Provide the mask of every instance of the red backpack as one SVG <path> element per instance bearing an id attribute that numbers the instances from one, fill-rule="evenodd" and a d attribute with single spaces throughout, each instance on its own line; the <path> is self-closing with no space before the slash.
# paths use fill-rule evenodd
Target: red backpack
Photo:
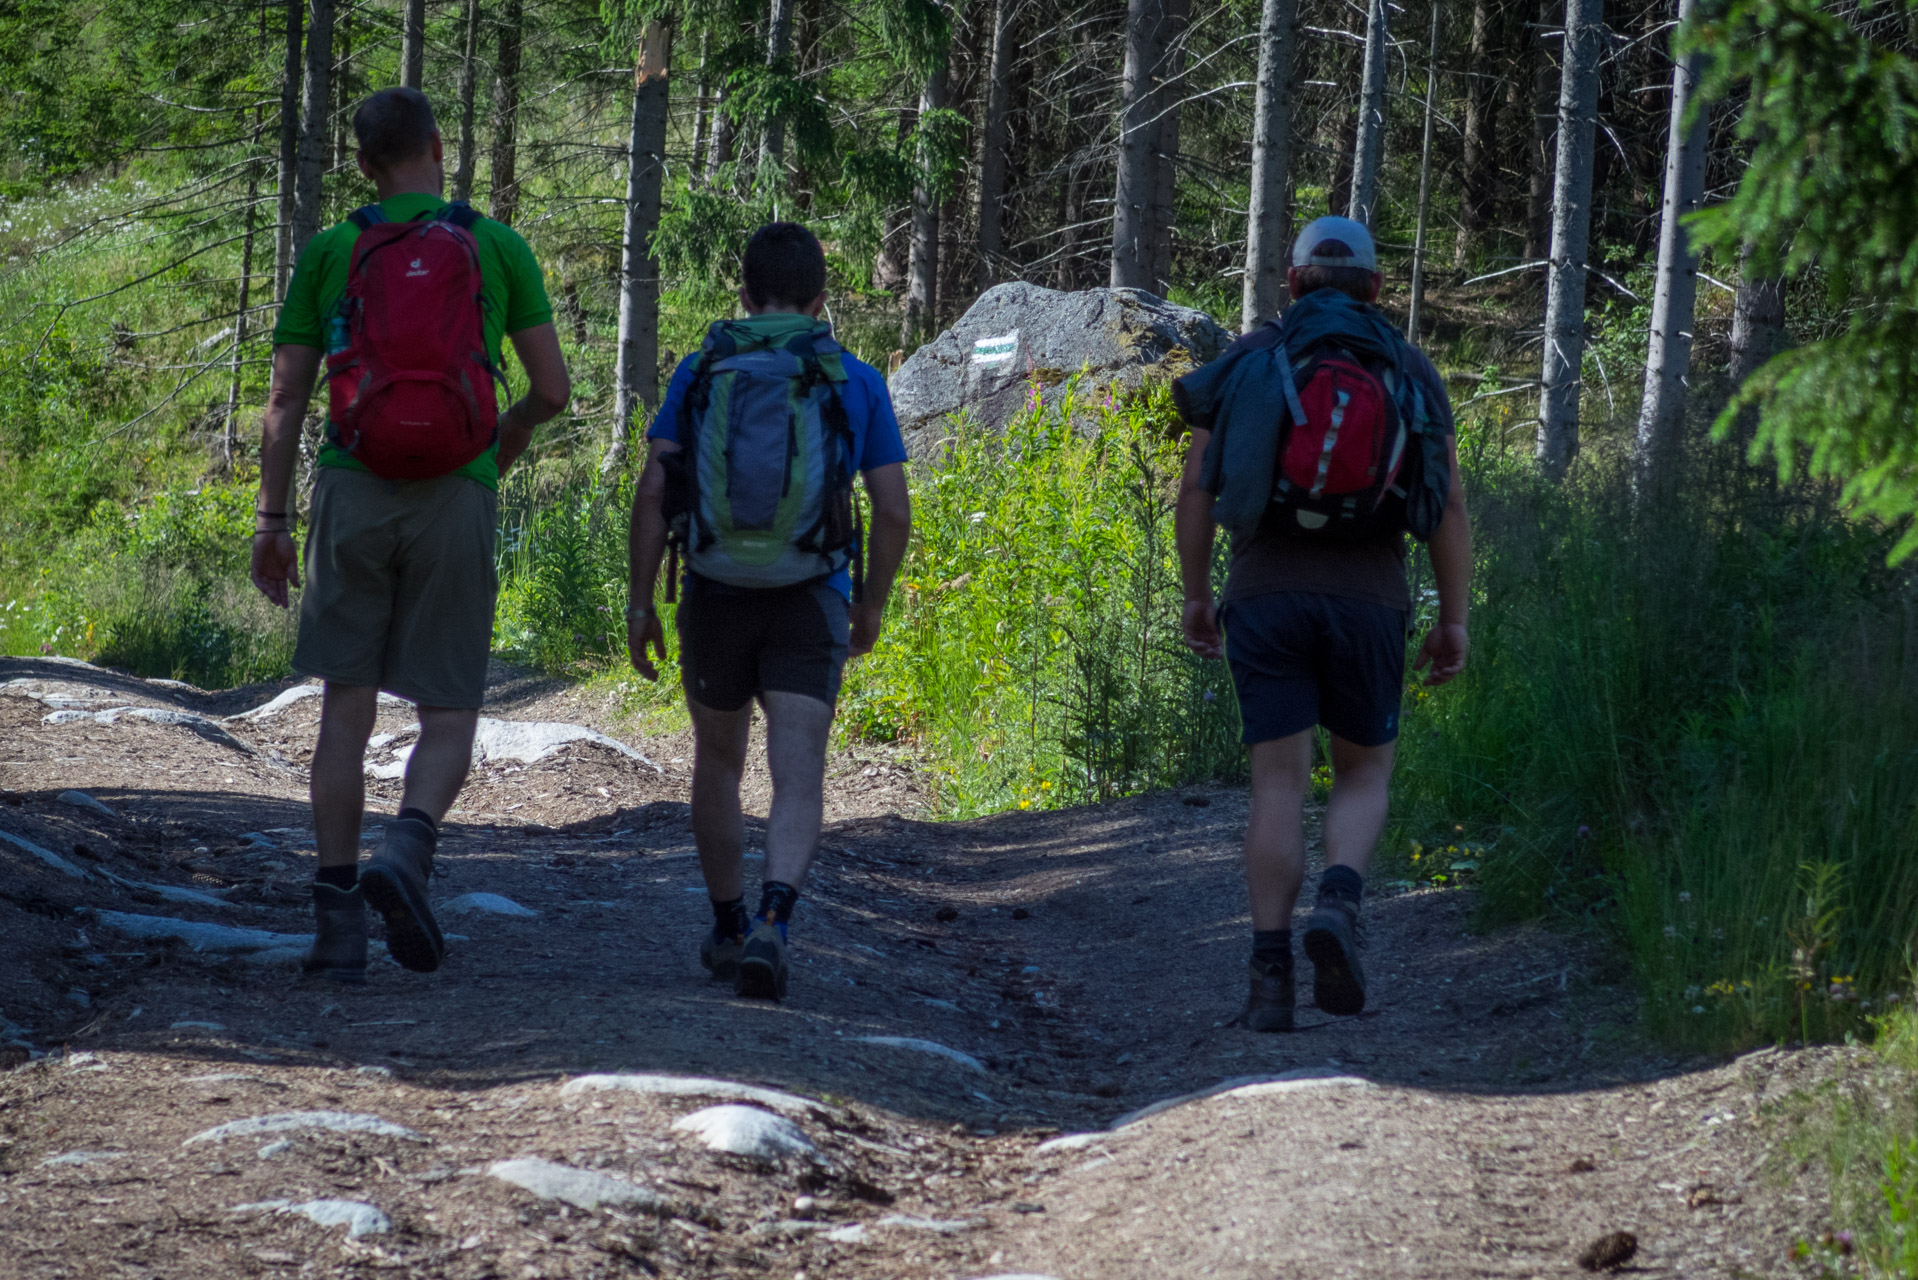
<path id="1" fill-rule="evenodd" d="M 348 215 L 361 232 L 353 248 L 345 293 L 334 316 L 334 340 L 326 359 L 331 429 L 335 442 L 374 473 L 392 480 L 424 479 L 447 474 L 474 460 L 496 441 L 498 412 L 493 380 L 501 376 L 485 353 L 478 244 L 471 229 L 480 215 L 456 202 L 430 218 L 388 223 L 378 206 L 367 206 Z"/>
<path id="2" fill-rule="evenodd" d="M 1403 528 L 1404 494 L 1399 482 L 1409 434 L 1387 379 L 1394 375 L 1385 361 L 1365 362 L 1333 341 L 1313 350 L 1295 375 L 1296 393 L 1280 443 L 1272 501 L 1291 532 L 1335 540 L 1368 538 Z"/>

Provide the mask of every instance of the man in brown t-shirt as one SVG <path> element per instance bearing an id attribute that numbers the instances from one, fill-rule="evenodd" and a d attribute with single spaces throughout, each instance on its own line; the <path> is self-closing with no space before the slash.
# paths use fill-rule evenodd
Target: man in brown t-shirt
<path id="1" fill-rule="evenodd" d="M 1385 823 L 1404 677 L 1406 632 L 1410 611 L 1403 534 L 1395 531 L 1357 542 L 1310 540 L 1270 518 L 1235 543 L 1222 602 L 1215 605 L 1211 589 L 1214 495 L 1201 484 L 1201 463 L 1212 433 L 1194 425 L 1178 502 L 1177 533 L 1185 592 L 1184 631 L 1187 645 L 1203 656 L 1229 659 L 1251 756 L 1252 806 L 1243 849 L 1255 937 L 1244 1026 L 1256 1031 L 1290 1031 L 1293 1026 L 1291 923 L 1304 878 L 1303 801 L 1309 789 L 1315 726 L 1323 725 L 1330 737 L 1334 782 L 1323 821 L 1325 868 L 1302 945 L 1315 968 L 1315 1000 L 1325 1012 L 1354 1015 L 1364 1008 L 1365 981 L 1358 954 L 1357 916 L 1365 872 Z M 1468 646 L 1466 622 L 1471 556 L 1470 530 L 1453 442 L 1446 512 L 1428 543 L 1440 598 L 1439 619 L 1418 650 L 1427 685 L 1443 684 L 1463 670 Z M 1289 286 L 1294 300 L 1326 288 L 1371 305 L 1382 285 L 1373 242 L 1363 225 L 1341 218 L 1322 218 L 1305 228 L 1295 245 Z M 1454 427 L 1442 379 L 1422 352 L 1405 347 L 1402 366 L 1423 392 L 1432 426 L 1450 437 Z"/>

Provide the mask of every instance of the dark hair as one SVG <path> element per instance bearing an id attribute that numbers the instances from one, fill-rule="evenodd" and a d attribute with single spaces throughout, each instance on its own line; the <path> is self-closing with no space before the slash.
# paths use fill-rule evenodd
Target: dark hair
<path id="1" fill-rule="evenodd" d="M 1366 268 L 1354 266 L 1331 266 L 1310 264 L 1295 269 L 1297 278 L 1296 296 L 1302 297 L 1318 289 L 1331 288 L 1360 301 L 1369 301 L 1373 294 L 1376 273 Z"/>
<path id="2" fill-rule="evenodd" d="M 743 281 L 747 295 L 757 306 L 805 307 L 826 289 L 826 265 L 822 247 L 812 232 L 799 222 L 776 222 L 764 225 L 753 234 L 744 252 Z"/>
<path id="3" fill-rule="evenodd" d="M 439 131 L 430 102 L 419 90 L 406 87 L 393 87 L 376 92 L 363 101 L 355 112 L 353 126 L 359 150 L 369 167 L 378 172 L 417 158 L 430 151 L 431 139 Z"/>

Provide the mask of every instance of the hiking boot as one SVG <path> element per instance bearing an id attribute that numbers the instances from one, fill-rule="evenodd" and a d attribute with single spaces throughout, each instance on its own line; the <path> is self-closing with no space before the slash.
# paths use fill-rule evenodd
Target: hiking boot
<path id="1" fill-rule="evenodd" d="M 737 965 L 735 995 L 748 998 L 783 1000 L 787 990 L 786 944 L 775 924 L 761 920 L 745 941 Z"/>
<path id="2" fill-rule="evenodd" d="M 709 928 L 702 938 L 700 949 L 700 962 L 715 981 L 736 981 L 740 962 L 746 939 L 737 935 L 719 937 Z"/>
<path id="3" fill-rule="evenodd" d="M 1241 1024 L 1248 1030 L 1256 1032 L 1289 1032 L 1294 1030 L 1294 1008 L 1295 1004 L 1292 963 L 1289 957 L 1282 963 L 1264 964 L 1256 959 L 1248 961 L 1250 992 L 1246 1006 L 1241 1016 Z"/>
<path id="4" fill-rule="evenodd" d="M 434 843 L 433 832 L 421 821 L 409 819 L 388 823 L 382 846 L 359 874 L 366 901 L 380 914 L 385 924 L 387 946 L 395 962 L 415 972 L 432 972 L 438 968 L 444 955 L 444 939 L 428 905 L 428 883 L 431 873 Z"/>
<path id="5" fill-rule="evenodd" d="M 1357 919 L 1359 905 L 1339 895 L 1322 896 L 1308 920 L 1303 940 L 1305 954 L 1315 967 L 1314 984 L 1315 1001 L 1321 1010 L 1336 1015 L 1355 1015 L 1363 1011 L 1365 1000 L 1365 980 L 1359 956 L 1361 937 Z"/>
<path id="6" fill-rule="evenodd" d="M 346 890 L 316 881 L 312 886 L 316 924 L 315 942 L 301 961 L 304 974 L 323 977 L 336 982 L 354 984 L 364 983 L 368 949 L 368 935 L 364 913 L 365 899 L 359 886 Z"/>

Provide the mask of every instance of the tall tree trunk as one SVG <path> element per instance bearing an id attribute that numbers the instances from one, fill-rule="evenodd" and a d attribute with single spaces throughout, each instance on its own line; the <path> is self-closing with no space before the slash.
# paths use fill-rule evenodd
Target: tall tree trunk
<path id="1" fill-rule="evenodd" d="M 1387 0 L 1369 0 L 1358 123 L 1353 154 L 1353 175 L 1350 200 L 1347 216 L 1371 229 L 1375 225 L 1379 170 L 1383 142 L 1387 71 L 1386 58 L 1389 37 Z"/>
<path id="2" fill-rule="evenodd" d="M 258 174 L 250 168 L 249 172 L 242 244 L 242 259 L 228 400 L 224 419 L 222 456 L 224 469 L 230 473 L 234 465 L 237 441 L 237 414 L 239 405 L 243 367 L 244 345 L 247 337 L 255 240 L 255 206 L 258 194 Z"/>
<path id="3" fill-rule="evenodd" d="M 1663 474 L 1680 439 L 1693 335 L 1698 260 L 1681 220 L 1700 207 L 1704 195 L 1708 112 L 1698 111 L 1696 121 L 1687 119 L 1702 69 L 1702 59 L 1694 52 L 1674 63 L 1659 245 L 1641 412 L 1637 428 L 1635 464 L 1640 489 Z M 1678 24 L 1682 30 L 1692 17 L 1697 0 L 1678 0 Z"/>
<path id="4" fill-rule="evenodd" d="M 1129 0 L 1114 208 L 1110 282 L 1113 287 L 1152 288 L 1152 217 L 1155 169 L 1156 118 L 1160 99 L 1156 89 L 1164 48 L 1165 0 Z"/>
<path id="5" fill-rule="evenodd" d="M 1753 270 L 1749 245 L 1741 256 L 1741 274 L 1735 297 L 1731 341 L 1730 375 L 1734 385 L 1741 384 L 1783 347 L 1785 318 L 1781 282 L 1777 277 L 1757 275 Z"/>
<path id="6" fill-rule="evenodd" d="M 1004 199 L 1008 161 L 1007 149 L 1010 82 L 1017 43 L 1013 23 L 1014 9 L 1019 0 L 995 0 L 979 177 L 978 252 L 978 291 L 983 292 L 997 280 L 1003 244 Z"/>
<path id="7" fill-rule="evenodd" d="M 901 332 L 901 346 L 909 351 L 922 341 L 932 322 L 937 301 L 936 293 L 939 215 L 926 175 L 932 158 L 923 142 L 918 154 L 921 176 L 913 194 L 910 247 L 907 278 L 907 292 Z M 947 68 L 943 59 L 929 75 L 922 90 L 919 112 L 922 127 L 928 113 L 946 106 Z"/>
<path id="8" fill-rule="evenodd" d="M 652 408 L 658 404 L 658 331 L 659 267 L 650 247 L 661 213 L 669 103 L 671 27 L 654 21 L 644 28 L 636 61 L 628 155 L 629 159 L 621 263 L 621 287 L 613 438 L 601 465 L 602 476 L 611 477 L 623 466 L 637 404 Z"/>
<path id="9" fill-rule="evenodd" d="M 1453 254 L 1454 270 L 1465 272 L 1491 219 L 1496 174 L 1493 169 L 1496 95 L 1490 57 L 1494 23 L 1493 0 L 1474 0 L 1467 68 L 1467 94 L 1462 134 L 1461 163 L 1461 202 L 1459 226 Z"/>
<path id="10" fill-rule="evenodd" d="M 332 143 L 327 172 L 333 174 L 342 173 L 349 163 L 353 81 L 353 18 L 357 8 L 349 3 L 337 13 L 335 40 L 336 59 L 333 72 L 331 117 L 332 127 Z"/>
<path id="11" fill-rule="evenodd" d="M 273 298 L 282 298 L 293 270 L 295 255 L 296 192 L 299 186 L 300 143 L 301 137 L 300 102 L 305 5 L 303 0 L 284 0 L 286 13 L 284 58 L 281 85 L 274 290 Z"/>
<path id="12" fill-rule="evenodd" d="M 1556 75 L 1543 32 L 1532 33 L 1531 142 L 1528 171 L 1528 197 L 1525 238 L 1522 256 L 1527 262 L 1542 259 L 1548 251 L 1551 222 L 1555 143 L 1558 118 L 1554 95 L 1563 69 Z M 1540 26 L 1549 25 L 1553 0 L 1542 0 L 1539 9 Z"/>
<path id="13" fill-rule="evenodd" d="M 452 199 L 465 202 L 470 198 L 476 162 L 475 122 L 481 19 L 480 0 L 465 0 L 463 56 L 459 84 L 459 114 L 458 161 L 452 184 Z"/>
<path id="14" fill-rule="evenodd" d="M 330 102 L 334 0 L 305 0 L 308 6 L 303 75 L 303 97 L 291 247 L 294 260 L 319 230 L 323 210 L 322 185 L 329 145 L 328 110 Z"/>
<path id="15" fill-rule="evenodd" d="M 1415 239 L 1406 331 L 1407 340 L 1415 344 L 1418 340 L 1423 300 L 1425 265 L 1430 204 L 1436 91 L 1438 76 L 1437 62 L 1440 14 L 1438 0 L 1432 0 L 1430 41 L 1429 45 Z"/>
<path id="16" fill-rule="evenodd" d="M 704 160 L 707 183 L 715 182 L 722 167 L 732 161 L 734 152 L 735 124 L 725 110 L 727 92 L 723 83 L 714 97 L 714 117 L 708 153 Z"/>
<path id="17" fill-rule="evenodd" d="M 710 76 L 710 31 L 702 31 L 700 38 L 700 67 L 696 88 L 695 123 L 689 170 L 692 181 L 698 183 L 703 180 L 714 106 Z"/>
<path id="18" fill-rule="evenodd" d="M 770 68 L 777 68 L 783 65 L 789 54 L 795 0 L 771 0 L 767 30 L 766 65 Z M 761 140 L 760 167 L 763 181 L 777 182 L 783 160 L 785 120 L 776 110 L 766 120 Z"/>
<path id="19" fill-rule="evenodd" d="M 1578 449 L 1578 422 L 1595 132 L 1604 29 L 1602 0 L 1567 0 L 1566 21 L 1552 209 L 1552 226 L 1537 455 L 1546 474 L 1556 479 L 1565 473 Z"/>
<path id="20" fill-rule="evenodd" d="M 405 0 L 403 15 L 401 59 L 401 85 L 419 90 L 423 83 L 425 31 L 425 0 Z"/>
<path id="21" fill-rule="evenodd" d="M 1180 83 L 1184 69 L 1184 36 L 1190 9 L 1190 0 L 1164 0 L 1165 20 L 1161 73 L 1155 93 L 1155 134 L 1153 148 L 1153 197 L 1150 223 L 1152 236 L 1151 292 L 1163 297 L 1169 292 L 1177 214 L 1177 176 L 1180 148 Z"/>
<path id="22" fill-rule="evenodd" d="M 1287 300 L 1286 252 L 1291 238 L 1289 220 L 1291 195 L 1290 148 L 1293 79 L 1296 54 L 1297 0 L 1263 0 L 1252 150 L 1251 180 L 1241 326 L 1248 333 L 1267 320 L 1277 316 Z"/>
<path id="23" fill-rule="evenodd" d="M 494 110 L 494 133 L 491 162 L 491 217 L 510 226 L 516 217 L 519 193 L 516 171 L 516 139 L 523 30 L 523 0 L 504 0 L 499 29 Z"/>

